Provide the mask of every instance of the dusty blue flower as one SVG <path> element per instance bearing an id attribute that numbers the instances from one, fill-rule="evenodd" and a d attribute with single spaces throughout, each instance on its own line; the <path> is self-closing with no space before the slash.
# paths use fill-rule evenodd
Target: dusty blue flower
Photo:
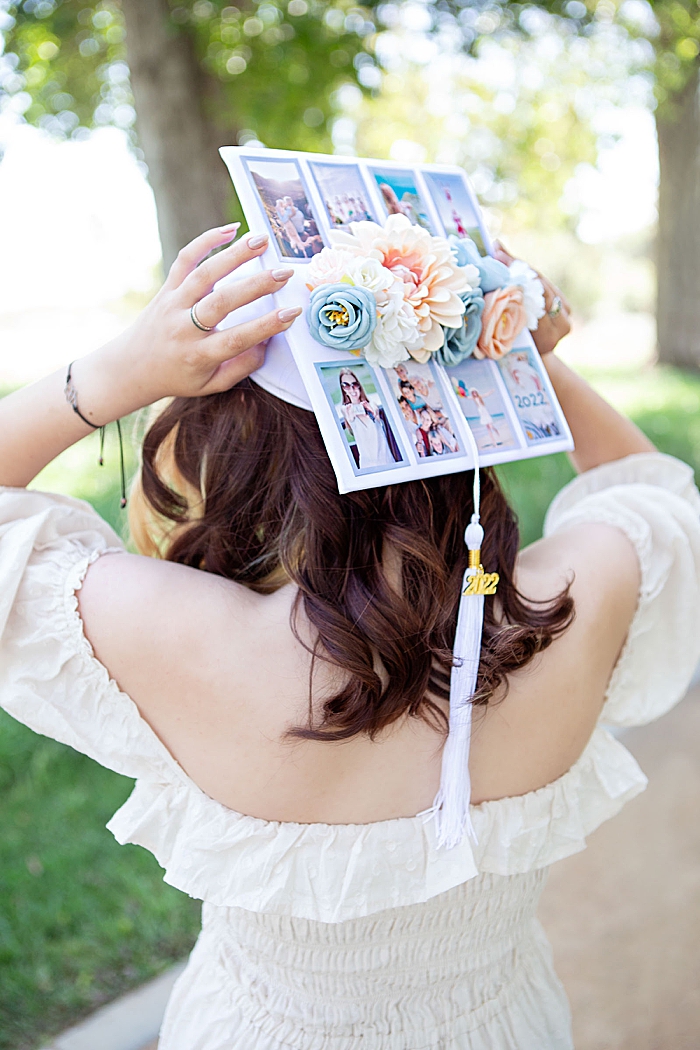
<path id="1" fill-rule="evenodd" d="M 365 288 L 343 283 L 320 285 L 312 291 L 307 316 L 310 333 L 315 340 L 324 345 L 342 351 L 358 350 L 368 346 L 377 322 L 377 306 L 374 294 Z"/>
<path id="2" fill-rule="evenodd" d="M 436 353 L 437 360 L 446 367 L 451 367 L 458 364 L 472 354 L 479 338 L 482 326 L 481 317 L 484 307 L 484 300 L 479 289 L 461 293 L 460 297 L 465 305 L 465 312 L 462 326 L 457 329 L 445 327 L 443 346 Z"/>
<path id="3" fill-rule="evenodd" d="M 453 235 L 448 240 L 458 266 L 474 265 L 479 269 L 481 293 L 485 294 L 512 283 L 508 267 L 490 256 L 481 257 L 475 243 L 469 238 L 458 238 Z"/>

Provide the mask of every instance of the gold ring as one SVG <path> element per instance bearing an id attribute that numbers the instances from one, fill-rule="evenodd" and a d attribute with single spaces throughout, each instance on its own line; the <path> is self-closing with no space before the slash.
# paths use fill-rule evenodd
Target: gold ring
<path id="1" fill-rule="evenodd" d="M 197 316 L 196 311 L 196 303 L 191 307 L 190 314 L 192 321 L 196 327 L 200 330 L 205 332 L 209 332 L 213 330 L 216 326 L 207 326 L 202 323 Z"/>

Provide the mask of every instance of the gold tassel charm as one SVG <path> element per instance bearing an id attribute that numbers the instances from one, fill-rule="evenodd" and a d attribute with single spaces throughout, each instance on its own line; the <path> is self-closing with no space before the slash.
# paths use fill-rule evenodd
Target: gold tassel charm
<path id="1" fill-rule="evenodd" d="M 499 573 L 486 573 L 483 568 L 480 557 L 480 549 L 469 549 L 469 566 L 467 578 L 467 585 L 463 592 L 463 596 L 486 596 L 495 595 L 499 578 Z"/>

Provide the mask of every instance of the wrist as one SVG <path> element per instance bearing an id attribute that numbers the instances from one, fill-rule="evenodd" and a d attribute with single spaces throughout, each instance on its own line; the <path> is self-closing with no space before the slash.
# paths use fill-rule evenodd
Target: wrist
<path id="1" fill-rule="evenodd" d="M 74 362 L 71 370 L 74 389 L 77 393 L 78 407 L 82 416 L 96 427 L 106 425 L 152 403 L 157 397 L 149 397 L 127 359 L 119 336 L 116 339 Z"/>

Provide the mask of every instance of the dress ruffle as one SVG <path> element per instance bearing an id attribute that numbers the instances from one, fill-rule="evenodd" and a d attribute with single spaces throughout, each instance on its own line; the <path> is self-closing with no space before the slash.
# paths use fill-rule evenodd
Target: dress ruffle
<path id="1" fill-rule="evenodd" d="M 195 898 L 220 906 L 235 906 L 254 911 L 335 923 L 396 907 L 422 903 L 484 872 L 510 876 L 541 868 L 585 848 L 585 837 L 646 787 L 647 780 L 628 751 L 603 728 L 597 728 L 579 760 L 566 774 L 547 786 L 523 796 L 487 802 L 470 808 L 479 844 L 473 847 L 467 839 L 450 851 L 436 850 L 434 822 L 419 816 L 358 825 L 277 823 L 235 813 L 190 784 L 139 782 L 131 796 L 107 825 L 119 842 L 140 844 L 153 853 L 165 871 L 164 880 Z"/>
<path id="2" fill-rule="evenodd" d="M 423 815 L 362 825 L 295 824 L 267 821 L 236 813 L 208 797 L 189 778 L 93 654 L 79 617 L 76 593 L 91 562 L 107 552 L 122 549 L 119 539 L 88 505 L 75 500 L 23 490 L 0 490 L 0 704 L 20 721 L 87 754 L 105 766 L 138 780 L 133 794 L 108 825 L 119 841 L 138 843 L 152 852 L 165 869 L 165 881 L 210 904 L 333 923 L 427 901 L 483 873 L 513 875 L 544 867 L 583 848 L 587 836 L 646 786 L 645 777 L 626 748 L 599 726 L 577 762 L 561 778 L 536 791 L 471 807 L 478 846 L 466 840 L 453 850 L 436 850 L 434 823 Z M 605 521 L 624 529 L 638 551 L 642 572 L 639 604 L 625 649 L 612 677 L 603 719 L 625 725 L 644 722 L 668 709 L 684 693 L 700 654 L 700 501 L 689 468 L 668 456 L 635 456 L 581 475 L 560 493 L 547 516 L 547 532 L 583 521 Z"/>

